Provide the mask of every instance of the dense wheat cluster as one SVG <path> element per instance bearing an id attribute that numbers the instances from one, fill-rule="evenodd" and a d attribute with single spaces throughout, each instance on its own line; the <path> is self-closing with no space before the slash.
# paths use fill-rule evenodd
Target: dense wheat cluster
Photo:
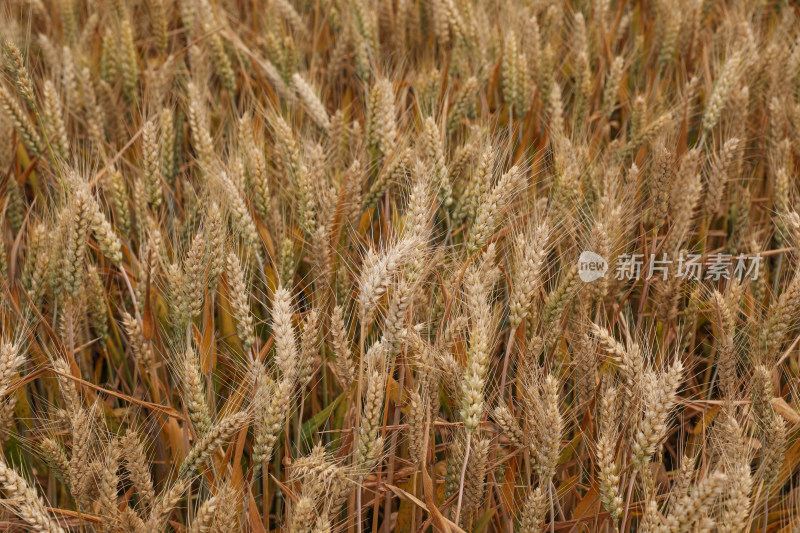
<path id="1" fill-rule="evenodd" d="M 800 155 L 800 7 L 778 0 L 115 0 L 5 0 L 0 12 L 0 530 L 45 532 L 423 532 L 800 531 L 800 327 L 800 216 L 797 165 Z"/>

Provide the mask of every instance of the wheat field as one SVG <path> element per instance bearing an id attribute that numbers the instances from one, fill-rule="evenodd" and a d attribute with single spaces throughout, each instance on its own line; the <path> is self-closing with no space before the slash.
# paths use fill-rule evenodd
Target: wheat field
<path id="1" fill-rule="evenodd" d="M 502 532 L 800 532 L 800 205 L 800 5 L 775 0 L 4 0 L 0 13 L 0 530 L 45 532 L 202 533 Z"/>

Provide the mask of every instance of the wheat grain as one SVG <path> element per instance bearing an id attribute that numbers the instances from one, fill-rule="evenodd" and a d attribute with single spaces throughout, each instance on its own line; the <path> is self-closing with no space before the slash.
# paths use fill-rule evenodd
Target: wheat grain
<path id="1" fill-rule="evenodd" d="M 0 485 L 9 498 L 15 502 L 13 506 L 18 514 L 28 525 L 32 531 L 51 533 L 63 533 L 63 529 L 49 517 L 43 502 L 36 493 L 16 471 L 7 465 L 4 461 L 0 461 Z"/>
<path id="2" fill-rule="evenodd" d="M 192 474 L 210 457 L 216 452 L 217 448 L 228 440 L 235 431 L 239 430 L 246 420 L 249 415 L 247 412 L 239 412 L 224 419 L 211 426 L 208 430 L 194 445 L 181 464 L 180 472 L 184 477 Z M 154 507 L 153 516 L 155 516 L 155 510 L 159 503 L 156 503 Z"/>

